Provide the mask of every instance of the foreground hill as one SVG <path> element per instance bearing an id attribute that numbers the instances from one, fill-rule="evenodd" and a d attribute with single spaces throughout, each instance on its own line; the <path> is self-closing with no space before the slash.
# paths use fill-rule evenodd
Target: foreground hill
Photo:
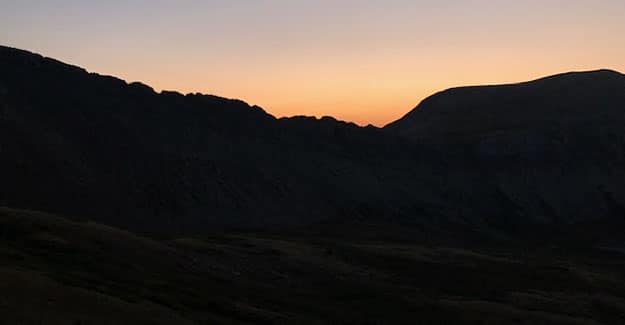
<path id="1" fill-rule="evenodd" d="M 416 226 L 422 230 L 459 225 L 460 229 L 479 228 L 489 233 L 516 232 L 523 224 L 558 224 L 619 218 L 625 213 L 625 178 L 623 144 L 623 76 L 607 71 L 565 75 L 517 85 L 452 89 L 424 101 L 417 110 L 383 130 L 371 127 L 363 128 L 327 117 L 319 120 L 305 117 L 276 119 L 260 108 L 240 101 L 199 94 L 158 93 L 146 85 L 95 74 L 36 54 L 0 46 L 0 206 L 48 211 L 78 219 L 88 217 L 102 223 L 142 232 L 165 234 L 203 233 L 214 228 L 265 228 L 310 225 L 323 221 L 353 221 L 372 220 Z"/>
<path id="2" fill-rule="evenodd" d="M 591 239 L 555 246 L 543 241 L 512 241 L 462 245 L 424 240 L 413 236 L 403 227 L 341 228 L 337 236 L 315 231 L 276 233 L 231 233 L 198 237 L 151 239 L 91 222 L 76 222 L 44 213 L 0 208 L 0 313 L 7 324 L 466 324 L 622 324 L 625 320 L 625 263 L 617 247 L 597 247 Z M 389 240 L 382 233 L 405 234 L 412 240 Z"/>

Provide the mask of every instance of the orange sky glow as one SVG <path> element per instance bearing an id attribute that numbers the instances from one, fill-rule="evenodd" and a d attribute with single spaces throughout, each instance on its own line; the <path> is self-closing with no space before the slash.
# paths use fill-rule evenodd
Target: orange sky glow
<path id="1" fill-rule="evenodd" d="M 275 116 L 309 115 L 318 116 L 328 115 L 362 125 L 371 124 L 382 126 L 400 117 L 432 93 L 454 86 L 516 82 L 568 71 L 607 68 L 625 72 L 625 1 L 554 0 L 502 1 L 471 0 L 427 1 L 390 0 L 386 1 L 279 1 L 193 1 L 137 0 L 108 2 L 60 0 L 42 3 L 28 0 L 12 1 L 0 2 L 0 44 L 22 48 L 84 67 L 90 71 L 117 76 L 130 81 L 141 81 L 159 90 L 176 90 L 182 92 L 199 92 L 240 99 L 262 107 Z"/>

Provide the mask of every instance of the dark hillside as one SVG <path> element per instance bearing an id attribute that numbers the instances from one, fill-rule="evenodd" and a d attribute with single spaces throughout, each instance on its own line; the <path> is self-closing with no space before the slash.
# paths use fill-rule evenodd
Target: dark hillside
<path id="1" fill-rule="evenodd" d="M 621 218 L 625 215 L 625 175 L 622 167 L 625 163 L 625 76 L 617 72 L 606 70 L 568 73 L 523 83 L 497 86 L 467 87 L 450 89 L 431 96 L 401 119 L 385 127 L 389 133 L 400 135 L 419 143 L 433 145 L 455 152 L 469 162 L 464 169 L 465 173 L 482 173 L 499 188 L 501 202 L 507 201 L 515 218 L 527 217 L 552 222 L 599 218 L 606 216 Z"/>
<path id="2" fill-rule="evenodd" d="M 48 214 L 0 208 L 0 313 L 6 324 L 367 324 L 622 324 L 625 320 L 625 267 L 622 254 L 614 247 L 593 247 L 587 242 L 557 246 L 531 241 L 492 242 L 488 246 L 436 244 L 423 239 L 398 241 L 378 237 L 380 233 L 409 234 L 405 227 L 386 228 L 377 226 L 369 238 L 362 229 L 334 227 L 342 233 L 337 237 L 311 231 L 295 233 L 233 233 L 159 240 L 143 238 L 128 232 L 94 223 L 74 222 Z"/>
<path id="3" fill-rule="evenodd" d="M 421 165 L 424 154 L 415 148 L 402 146 L 402 141 L 374 128 L 362 128 L 330 118 L 317 119 L 301 117 L 277 120 L 259 108 L 240 101 L 198 94 L 183 95 L 171 92 L 157 93 L 147 86 L 89 73 L 81 69 L 20 50 L 0 48 L 0 172 L 0 201 L 3 205 L 56 212 L 77 217 L 89 215 L 105 222 L 141 230 L 182 231 L 220 225 L 248 227 L 310 223 L 323 219 L 348 216 L 357 217 L 370 206 L 374 211 L 398 211 L 400 201 L 411 202 L 414 188 L 425 188 L 424 181 L 410 176 L 413 169 Z"/>
<path id="4" fill-rule="evenodd" d="M 527 224 L 566 224 L 579 221 L 621 218 L 625 211 L 625 140 L 623 135 L 625 94 L 623 76 L 611 71 L 567 74 L 515 85 L 457 88 L 432 96 L 404 118 L 383 130 L 371 127 L 363 128 L 328 117 L 320 119 L 301 117 L 277 119 L 259 108 L 240 101 L 199 94 L 156 93 L 148 86 L 99 75 L 42 56 L 0 46 L 0 206 L 48 211 L 78 218 L 88 216 L 100 222 L 134 230 L 163 234 L 200 233 L 216 228 L 271 228 L 314 224 L 330 220 L 344 222 L 370 220 L 419 226 L 465 225 L 491 232 L 514 232 Z"/>

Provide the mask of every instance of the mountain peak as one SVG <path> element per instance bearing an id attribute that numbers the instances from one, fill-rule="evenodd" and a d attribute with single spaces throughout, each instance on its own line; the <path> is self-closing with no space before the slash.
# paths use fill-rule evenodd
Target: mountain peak
<path id="1" fill-rule="evenodd" d="M 569 113 L 592 107 L 598 103 L 609 104 L 617 104 L 625 92 L 625 75 L 613 70 L 603 69 L 599 70 L 562 73 L 525 82 L 497 85 L 470 86 L 451 88 L 437 93 L 425 99 L 414 109 L 397 121 L 391 123 L 384 128 L 406 134 L 421 128 L 416 125 L 425 123 L 424 120 L 438 119 L 446 116 L 452 119 L 462 118 L 465 114 L 471 114 L 473 119 L 480 117 L 497 120 L 498 117 L 505 119 L 504 115 L 513 116 L 535 114 L 534 118 L 539 119 L 555 114 L 560 114 L 563 118 Z"/>
<path id="2" fill-rule="evenodd" d="M 521 84 L 527 84 L 545 82 L 564 82 L 569 81 L 569 82 L 592 81 L 594 82 L 599 81 L 606 81 L 625 78 L 623 74 L 614 70 L 606 69 L 598 69 L 600 70 L 578 71 L 573 71 L 554 75 L 541 78 L 531 81 L 523 83 Z"/>

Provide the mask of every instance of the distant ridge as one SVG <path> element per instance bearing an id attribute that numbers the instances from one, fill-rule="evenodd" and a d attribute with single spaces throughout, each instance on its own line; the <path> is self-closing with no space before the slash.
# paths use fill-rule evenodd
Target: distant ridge
<path id="1" fill-rule="evenodd" d="M 554 113 L 551 109 L 559 106 L 557 114 L 564 113 L 596 106 L 618 111 L 622 108 L 623 90 L 625 86 L 625 75 L 615 71 L 606 69 L 601 70 L 564 73 L 541 78 L 531 81 L 499 85 L 475 86 L 451 88 L 433 95 L 424 100 L 415 108 L 400 119 L 385 126 L 386 129 L 412 137 L 417 135 L 409 133 L 416 132 L 425 123 L 419 119 L 432 119 L 434 115 L 454 110 L 455 118 L 467 118 L 461 110 L 478 110 L 489 117 L 497 117 L 492 114 L 516 114 L 518 110 L 526 110 L 525 117 L 516 115 L 514 117 L 529 118 L 531 114 L 536 114 L 535 119 L 539 120 L 545 117 L 538 114 L 545 113 L 549 114 Z M 424 110 L 436 110 L 437 112 L 428 112 L 426 118 Z M 566 116 L 547 116 L 551 118 L 566 118 Z M 541 109 L 543 112 L 535 112 L 531 109 Z M 425 133 L 421 136 L 430 136 Z"/>
<path id="2" fill-rule="evenodd" d="M 149 86 L 100 75 L 25 51 L 0 46 L 0 146 L 3 158 L 0 162 L 0 205 L 48 211 L 70 216 L 95 218 L 102 222 L 140 230 L 157 231 L 193 231 L 211 226 L 248 227 L 305 224 L 324 219 L 362 214 L 361 208 L 394 192 L 397 180 L 388 167 L 398 170 L 409 168 L 417 151 L 400 149 L 402 141 L 373 128 L 363 128 L 327 117 L 321 119 L 302 117 L 276 119 L 261 108 L 239 101 L 208 95 L 167 92 L 157 93 Z M 380 169 L 375 167 L 382 156 L 398 155 L 397 161 Z M 378 176 L 387 179 L 387 185 L 368 187 Z M 383 203 L 389 205 L 401 196 Z"/>
<path id="3" fill-rule="evenodd" d="M 401 119 L 386 126 L 385 131 L 422 143 L 437 146 L 458 154 L 475 164 L 486 182 L 495 180 L 500 192 L 519 216 L 535 215 L 554 222 L 570 218 L 592 218 L 593 214 L 604 215 L 608 214 L 621 215 L 625 212 L 625 175 L 619 165 L 625 163 L 625 134 L 621 131 L 625 125 L 625 75 L 609 69 L 585 72 L 571 72 L 515 84 L 453 88 L 436 94 L 426 99 Z M 462 173 L 475 173 L 472 167 L 465 167 Z"/>
<path id="4" fill-rule="evenodd" d="M 384 128 L 364 127 L 330 118 L 297 117 L 277 119 L 260 108 L 241 101 L 202 94 L 157 93 L 149 86 L 87 72 L 83 69 L 20 50 L 0 46 L 0 206 L 52 212 L 148 233 L 203 233 L 209 229 L 232 228 L 242 229 L 287 227 L 337 222 L 342 223 L 381 222 L 419 226 L 426 234 L 429 229 L 480 229 L 487 232 L 510 233 L 538 224 L 568 224 L 621 217 L 625 212 L 625 133 L 625 77 L 607 70 L 565 74 L 512 85 L 455 88 L 431 96 L 406 116 Z"/>

